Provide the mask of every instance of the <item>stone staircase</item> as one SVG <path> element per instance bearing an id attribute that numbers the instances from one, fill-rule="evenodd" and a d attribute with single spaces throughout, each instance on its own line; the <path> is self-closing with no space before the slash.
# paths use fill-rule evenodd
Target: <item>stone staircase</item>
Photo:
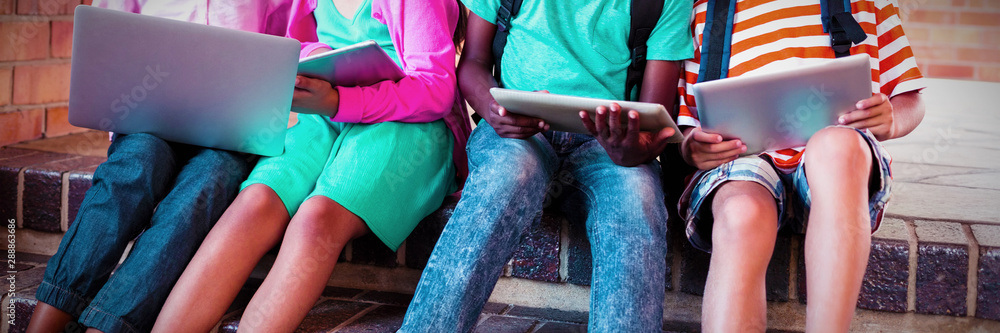
<path id="1" fill-rule="evenodd" d="M 950 94 L 971 94 L 983 89 L 995 91 L 996 85 L 932 79 L 936 91 L 924 94 L 927 102 L 929 111 L 922 126 L 909 137 L 886 144 L 895 158 L 896 193 L 881 229 L 873 235 L 871 254 L 853 326 L 855 331 L 932 332 L 1000 332 L 1000 182 L 1000 159 L 994 146 L 1000 137 L 988 124 L 1000 124 L 1000 117 L 977 106 L 998 104 L 983 97 L 957 106 Z M 11 294 L 3 295 L 3 307 L 13 304 L 13 316 L 5 315 L 1 331 L 22 332 L 35 304 L 34 291 L 41 279 L 47 257 L 56 251 L 61 235 L 73 220 L 108 140 L 101 132 L 93 132 L 0 148 L 0 217 L 14 219 L 17 255 Z M 547 211 L 524 239 L 509 262 L 481 318 L 477 332 L 561 332 L 586 331 L 591 258 L 584 230 L 553 211 Z M 299 329 L 304 332 L 359 331 L 390 332 L 397 328 L 431 250 L 457 201 L 449 197 L 440 209 L 420 223 L 398 252 L 390 252 L 373 235 L 356 240 L 347 247 L 325 293 Z M 693 249 L 683 238 L 683 229 L 675 219 L 669 224 L 665 315 L 664 331 L 699 331 L 701 301 L 710 255 Z M 806 302 L 802 235 L 780 234 L 767 272 L 768 328 L 775 331 L 802 331 Z M 270 266 L 271 257 L 263 260 L 217 329 L 222 332 L 235 331 L 245 305 Z"/>

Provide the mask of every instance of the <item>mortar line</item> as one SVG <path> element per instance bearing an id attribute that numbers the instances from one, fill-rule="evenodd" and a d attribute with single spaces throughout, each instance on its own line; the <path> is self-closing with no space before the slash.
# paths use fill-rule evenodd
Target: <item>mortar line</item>
<path id="1" fill-rule="evenodd" d="M 348 325 L 353 323 L 359 319 L 363 316 L 373 311 L 377 308 L 383 306 L 379 304 L 375 304 L 359 312 L 353 316 L 347 319 L 343 322 L 337 326 L 327 331 L 328 332 L 336 332 L 342 329 Z"/>
<path id="2" fill-rule="evenodd" d="M 790 301 L 798 300 L 798 287 L 797 285 L 798 281 L 797 277 L 799 273 L 798 270 L 799 250 L 801 245 L 799 238 L 793 237 L 791 240 L 790 248 L 789 267 L 789 273 L 788 296 Z"/>
<path id="3" fill-rule="evenodd" d="M 915 229 L 915 223 L 912 219 L 904 222 L 908 233 L 908 245 L 909 249 L 908 254 L 908 270 L 907 293 L 907 312 L 916 312 L 916 279 L 918 260 L 918 241 Z"/>
<path id="4" fill-rule="evenodd" d="M 975 317 L 977 309 L 978 289 L 978 277 L 979 247 L 979 243 L 975 238 L 970 226 L 963 224 L 962 228 L 968 240 L 969 246 L 968 252 L 969 256 L 967 283 L 967 317 Z"/>
<path id="5" fill-rule="evenodd" d="M 61 175 L 60 215 L 60 229 L 65 233 L 68 229 L 68 210 L 69 184 L 70 172 L 66 172 Z"/>
<path id="6" fill-rule="evenodd" d="M 568 282 L 568 277 L 569 245 L 570 240 L 569 231 L 569 221 L 565 218 L 561 218 L 561 224 L 559 254 L 559 263 L 558 274 L 560 282 Z"/>

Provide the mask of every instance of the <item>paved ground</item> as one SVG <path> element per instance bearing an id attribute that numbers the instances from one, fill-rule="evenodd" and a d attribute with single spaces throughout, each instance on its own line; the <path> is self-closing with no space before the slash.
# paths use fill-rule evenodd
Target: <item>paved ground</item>
<path id="1" fill-rule="evenodd" d="M 930 220 L 1000 224 L 1000 111 L 1000 84 L 965 81 L 932 79 L 928 81 L 929 87 L 925 89 L 923 98 L 927 107 L 927 113 L 921 125 L 912 133 L 906 137 L 884 143 L 893 157 L 893 169 L 895 182 L 894 195 L 889 204 L 888 214 Z"/>

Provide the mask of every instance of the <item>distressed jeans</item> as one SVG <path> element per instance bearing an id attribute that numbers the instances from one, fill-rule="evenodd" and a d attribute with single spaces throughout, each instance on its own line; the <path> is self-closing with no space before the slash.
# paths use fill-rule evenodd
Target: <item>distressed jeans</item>
<path id="1" fill-rule="evenodd" d="M 252 165 L 253 157 L 245 154 L 168 142 L 148 134 L 116 135 L 108 151 L 108 160 L 95 170 L 92 187 L 88 190 L 75 220 L 63 237 L 57 252 L 49 261 L 43 280 L 35 296 L 38 300 L 66 312 L 79 319 L 81 324 L 107 332 L 145 332 L 150 330 L 171 289 L 211 228 L 235 197 L 240 184 L 246 177 Z M 135 239 L 130 255 L 115 269 L 128 243 Z"/>
<path id="2" fill-rule="evenodd" d="M 576 199 L 562 205 L 572 223 L 584 223 L 594 259 L 590 301 L 589 329 L 594 332 L 660 332 L 662 328 L 665 270 L 667 212 L 661 187 L 659 166 L 656 161 L 633 167 L 622 167 L 613 163 L 601 145 L 591 136 L 562 132 L 545 132 L 524 140 L 502 138 L 483 120 L 475 130 L 468 144 L 470 171 L 461 199 L 435 247 L 419 283 L 400 332 L 468 332 L 473 328 L 502 271 L 522 237 L 541 214 L 546 198 L 550 186 L 568 187 L 567 199 Z"/>

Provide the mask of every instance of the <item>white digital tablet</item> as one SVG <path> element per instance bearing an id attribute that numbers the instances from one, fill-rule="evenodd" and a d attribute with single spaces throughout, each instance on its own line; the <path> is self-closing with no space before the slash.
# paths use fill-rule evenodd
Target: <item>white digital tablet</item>
<path id="1" fill-rule="evenodd" d="M 491 88 L 490 93 L 498 103 L 512 113 L 535 117 L 545 120 L 553 130 L 589 134 L 579 115 L 580 110 L 588 112 L 593 120 L 597 106 L 609 106 L 613 103 L 619 104 L 623 110 L 636 110 L 640 115 L 640 129 L 644 131 L 656 132 L 668 127 L 674 128 L 675 134 L 668 141 L 673 143 L 682 141 L 684 137 L 662 104 L 598 99 L 546 93 L 522 91 L 499 88 Z M 624 111 L 620 119 L 624 127 L 628 119 Z"/>
<path id="2" fill-rule="evenodd" d="M 370 40 L 356 44 L 300 59 L 298 67 L 298 75 L 323 79 L 336 86 L 368 86 L 385 80 L 396 81 L 402 79 L 405 75 L 401 69 L 375 41 Z"/>
<path id="3" fill-rule="evenodd" d="M 747 145 L 747 154 L 755 154 L 764 151 L 805 146 L 809 138 L 819 130 L 836 123 L 839 116 L 854 109 L 857 102 L 872 96 L 871 72 L 868 55 L 861 54 L 771 73 L 730 78 L 695 84 L 691 90 L 696 100 L 698 116 L 702 127 L 706 132 L 717 133 L 728 139 L 739 139 Z"/>

